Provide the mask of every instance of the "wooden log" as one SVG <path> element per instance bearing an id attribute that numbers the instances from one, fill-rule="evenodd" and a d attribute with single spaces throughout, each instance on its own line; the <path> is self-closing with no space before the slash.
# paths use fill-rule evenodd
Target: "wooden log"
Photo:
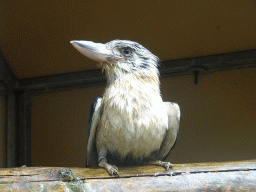
<path id="1" fill-rule="evenodd" d="M 119 173 L 120 177 L 110 176 L 103 168 L 76 168 L 54 167 L 29 167 L 7 168 L 0 168 L 0 191 L 242 191 L 252 191 L 256 190 L 256 160 L 251 160 L 249 161 L 223 162 L 221 163 L 206 163 L 184 164 L 175 164 L 173 168 L 166 171 L 163 168 L 155 166 L 127 167 L 119 167 Z"/>

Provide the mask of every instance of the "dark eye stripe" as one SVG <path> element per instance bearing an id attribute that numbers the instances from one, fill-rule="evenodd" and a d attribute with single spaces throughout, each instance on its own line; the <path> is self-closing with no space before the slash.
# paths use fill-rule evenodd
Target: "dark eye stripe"
<path id="1" fill-rule="evenodd" d="M 149 58 L 145 57 L 140 57 L 144 60 L 149 60 Z"/>
<path id="2" fill-rule="evenodd" d="M 133 62 L 131 62 L 132 66 L 135 67 L 136 67 L 136 64 Z"/>
<path id="3" fill-rule="evenodd" d="M 145 63 L 142 63 L 139 67 L 143 69 L 145 69 L 149 68 L 149 64 Z"/>

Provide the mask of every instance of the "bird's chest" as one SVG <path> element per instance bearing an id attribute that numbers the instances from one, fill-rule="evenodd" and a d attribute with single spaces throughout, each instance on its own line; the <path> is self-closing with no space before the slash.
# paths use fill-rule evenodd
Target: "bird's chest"
<path id="1" fill-rule="evenodd" d="M 131 155 L 136 158 L 141 158 L 149 156 L 154 151 L 159 150 L 165 134 L 166 132 L 168 121 L 165 106 L 160 95 L 152 89 L 134 89 L 128 90 L 119 88 L 117 93 L 111 92 L 112 95 L 103 95 L 104 105 L 100 121 L 99 123 L 97 135 L 97 145 L 103 145 L 111 152 L 117 152 L 122 157 L 126 157 L 127 155 Z"/>

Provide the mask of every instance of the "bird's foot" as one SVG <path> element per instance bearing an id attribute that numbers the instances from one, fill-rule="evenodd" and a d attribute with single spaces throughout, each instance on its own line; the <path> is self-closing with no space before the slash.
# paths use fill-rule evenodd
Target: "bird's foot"
<path id="1" fill-rule="evenodd" d="M 114 165 L 107 164 L 109 165 L 104 168 L 109 172 L 109 174 L 113 176 L 114 175 L 118 176 L 119 178 L 118 168 Z"/>
<path id="2" fill-rule="evenodd" d="M 159 161 L 161 160 L 157 160 L 155 161 L 150 161 L 145 164 L 150 165 L 154 165 L 164 167 L 166 170 L 166 172 L 169 168 L 175 166 L 169 162 Z"/>
<path id="3" fill-rule="evenodd" d="M 119 177 L 118 170 L 117 166 L 108 164 L 105 159 L 102 159 L 99 163 L 99 167 L 105 168 L 111 176 L 115 175 Z"/>

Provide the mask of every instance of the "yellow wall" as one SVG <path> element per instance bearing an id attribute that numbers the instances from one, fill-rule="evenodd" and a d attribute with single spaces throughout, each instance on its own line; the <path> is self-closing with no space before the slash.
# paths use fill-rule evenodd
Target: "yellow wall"
<path id="1" fill-rule="evenodd" d="M 177 145 L 167 160 L 175 163 L 202 162 L 209 161 L 226 161 L 248 159 L 252 159 L 256 157 L 256 130 L 256 122 L 255 118 L 256 110 L 256 103 L 255 105 L 256 93 L 255 85 L 256 79 L 256 68 L 249 68 L 218 72 L 205 75 L 200 75 L 198 85 L 194 85 L 194 76 L 181 76 L 161 79 L 161 88 L 163 100 L 176 102 L 180 105 L 181 111 L 181 119 L 180 134 Z M 90 103 L 94 97 L 102 94 L 105 86 L 95 87 L 66 91 L 38 94 L 32 97 L 32 166 L 72 166 L 85 167 L 87 131 L 88 114 Z"/>
<path id="2" fill-rule="evenodd" d="M 5 96 L 0 96 L 0 168 L 6 167 L 6 100 Z"/>

